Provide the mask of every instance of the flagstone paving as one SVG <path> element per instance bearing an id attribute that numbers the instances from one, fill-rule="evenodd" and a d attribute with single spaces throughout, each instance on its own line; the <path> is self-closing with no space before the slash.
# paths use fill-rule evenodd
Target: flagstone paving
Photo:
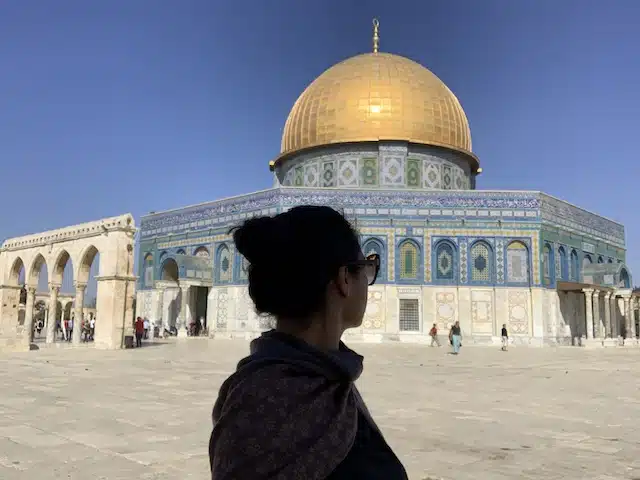
<path id="1" fill-rule="evenodd" d="M 447 355 L 446 349 L 402 344 L 351 344 L 366 357 L 365 371 L 358 386 L 389 442 L 405 464 L 411 479 L 600 479 L 640 479 L 640 379 L 640 352 L 635 350 L 535 349 L 515 348 L 505 353 L 493 348 L 463 347 L 460 356 Z M 211 428 L 210 413 L 219 385 L 249 348 L 245 341 L 189 339 L 127 351 L 107 352 L 84 348 L 50 349 L 0 356 L 0 479 L 125 480 L 208 479 L 207 443 Z"/>

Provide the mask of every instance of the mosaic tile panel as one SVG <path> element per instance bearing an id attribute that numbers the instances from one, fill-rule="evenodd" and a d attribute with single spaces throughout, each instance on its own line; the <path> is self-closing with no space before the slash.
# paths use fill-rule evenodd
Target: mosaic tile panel
<path id="1" fill-rule="evenodd" d="M 363 321 L 363 327 L 368 330 L 379 330 L 385 328 L 384 320 L 383 303 L 382 301 L 383 297 L 382 292 L 370 289 L 368 295 L 367 304 Z"/>
<path id="2" fill-rule="evenodd" d="M 230 251 L 228 247 L 223 245 L 219 248 L 218 255 L 218 278 L 220 282 L 227 282 L 231 281 L 232 277 L 232 264 L 231 255 Z"/>
<path id="3" fill-rule="evenodd" d="M 452 170 L 454 178 L 454 187 L 456 190 L 460 190 L 465 189 L 466 185 L 466 177 L 464 174 L 463 170 L 458 168 L 452 168 Z"/>
<path id="4" fill-rule="evenodd" d="M 445 331 L 455 322 L 457 305 L 456 296 L 453 292 L 436 292 L 436 320 L 439 330 Z"/>
<path id="5" fill-rule="evenodd" d="M 339 160 L 338 182 L 338 186 L 342 186 L 346 187 L 353 186 L 358 186 L 358 175 L 357 160 L 352 159 Z"/>
<path id="6" fill-rule="evenodd" d="M 436 250 L 436 280 L 453 280 L 455 275 L 455 260 L 454 258 L 455 252 L 452 246 L 448 242 L 442 241 L 437 243 Z"/>
<path id="7" fill-rule="evenodd" d="M 447 165 L 443 165 L 442 168 L 442 182 L 441 184 L 443 189 L 448 190 L 453 188 L 453 181 L 454 183 L 453 177 L 452 170 L 451 166 Z"/>
<path id="8" fill-rule="evenodd" d="M 486 244 L 482 242 L 476 242 L 471 249 L 471 280 L 475 282 L 490 282 L 491 280 L 490 250 Z"/>
<path id="9" fill-rule="evenodd" d="M 249 311 L 253 304 L 249 296 L 248 288 L 242 288 L 239 293 L 236 303 L 236 320 L 238 328 L 242 329 L 253 328 L 253 325 L 249 325 Z"/>
<path id="10" fill-rule="evenodd" d="M 301 187 L 304 186 L 304 170 L 303 166 L 296 166 L 295 168 L 294 181 L 293 185 L 297 187 Z"/>
<path id="11" fill-rule="evenodd" d="M 421 164 L 421 160 L 413 158 L 407 158 L 405 162 L 405 170 L 406 186 L 410 188 L 420 188 L 422 185 L 422 180 L 421 175 L 422 171 Z"/>
<path id="12" fill-rule="evenodd" d="M 423 161 L 423 187 L 431 189 L 437 189 L 441 188 L 441 164 L 439 163 Z"/>
<path id="13" fill-rule="evenodd" d="M 319 177 L 318 164 L 316 163 L 309 164 L 305 165 L 304 170 L 304 187 L 318 187 L 320 179 Z"/>
<path id="14" fill-rule="evenodd" d="M 289 168 L 286 173 L 282 183 L 285 185 L 290 185 L 288 186 L 294 185 L 295 169 L 293 168 Z"/>
<path id="15" fill-rule="evenodd" d="M 408 240 L 402 243 L 399 248 L 400 264 L 400 278 L 404 280 L 415 280 L 418 278 L 419 258 L 419 254 L 417 246 L 412 242 Z"/>
<path id="16" fill-rule="evenodd" d="M 468 274 L 468 266 L 467 251 L 468 245 L 466 239 L 461 239 L 459 245 L 460 256 L 459 263 L 460 263 L 459 270 L 460 284 L 466 284 L 468 280 L 467 276 Z"/>
<path id="17" fill-rule="evenodd" d="M 322 187 L 336 187 L 336 176 L 337 178 L 336 171 L 335 162 L 331 161 L 332 162 L 322 162 Z"/>
<path id="18" fill-rule="evenodd" d="M 504 284 L 504 240 L 499 237 L 496 241 L 496 284 Z"/>
<path id="19" fill-rule="evenodd" d="M 428 232 L 424 234 L 423 245 L 425 250 L 424 253 L 424 277 L 426 282 L 430 283 L 432 278 L 431 271 L 431 236 Z"/>
<path id="20" fill-rule="evenodd" d="M 382 158 L 381 171 L 381 185 L 393 187 L 403 186 L 405 185 L 404 166 L 404 158 L 399 156 L 386 156 Z"/>
<path id="21" fill-rule="evenodd" d="M 508 295 L 509 320 L 510 334 L 529 334 L 529 298 L 527 292 L 509 290 Z"/>
<path id="22" fill-rule="evenodd" d="M 471 303 L 472 317 L 471 321 L 472 333 L 477 334 L 493 334 L 493 295 L 492 291 L 481 291 L 471 290 Z"/>
<path id="23" fill-rule="evenodd" d="M 371 158 L 363 158 L 361 161 L 361 173 L 360 186 L 378 186 L 378 160 L 375 156 Z"/>
<path id="24" fill-rule="evenodd" d="M 226 329 L 227 325 L 228 317 L 227 313 L 228 309 L 228 292 L 226 288 L 219 288 L 217 293 L 216 314 L 216 329 Z"/>
<path id="25" fill-rule="evenodd" d="M 527 283 L 529 278 L 529 254 L 525 245 L 520 242 L 515 241 L 510 243 L 507 247 L 507 281 L 515 283 Z"/>

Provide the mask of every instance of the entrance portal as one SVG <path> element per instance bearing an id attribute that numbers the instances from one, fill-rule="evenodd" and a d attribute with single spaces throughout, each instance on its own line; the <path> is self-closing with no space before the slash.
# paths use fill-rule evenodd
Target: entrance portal
<path id="1" fill-rule="evenodd" d="M 210 287 L 198 286 L 195 289 L 195 313 L 196 335 L 206 334 L 207 330 L 207 308 L 209 288 Z M 204 319 L 201 325 L 200 319 Z"/>

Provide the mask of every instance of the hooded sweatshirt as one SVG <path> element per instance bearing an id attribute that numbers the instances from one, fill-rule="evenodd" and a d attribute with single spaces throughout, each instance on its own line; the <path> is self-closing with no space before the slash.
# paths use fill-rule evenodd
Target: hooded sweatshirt
<path id="1" fill-rule="evenodd" d="M 380 479 L 391 480 L 407 478 L 404 468 L 387 444 L 368 411 L 354 383 L 362 372 L 364 358 L 341 343 L 337 351 L 321 351 L 295 337 L 271 330 L 252 342 L 249 356 L 239 362 L 237 369 L 222 385 L 213 412 L 214 426 L 209 445 L 210 462 L 213 480 L 271 479 L 294 480 Z"/>

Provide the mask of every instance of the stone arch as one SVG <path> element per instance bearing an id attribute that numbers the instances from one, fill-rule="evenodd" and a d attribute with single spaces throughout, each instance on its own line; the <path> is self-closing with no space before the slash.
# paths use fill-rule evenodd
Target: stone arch
<path id="1" fill-rule="evenodd" d="M 99 255 L 99 251 L 93 244 L 89 244 L 81 253 L 79 257 L 80 259 L 77 266 L 76 280 L 78 283 L 82 283 L 86 284 L 89 280 L 91 268 L 95 259 Z M 98 273 L 100 270 L 98 265 L 98 267 Z"/>
<path id="2" fill-rule="evenodd" d="M 620 277 L 620 287 L 626 289 L 631 288 L 631 279 L 627 269 L 623 266 L 620 270 L 619 279 Z"/>
<path id="3" fill-rule="evenodd" d="M 27 277 L 26 282 L 29 285 L 38 286 L 40 274 L 43 266 L 47 269 L 47 275 L 49 280 L 51 276 L 47 262 L 45 258 L 42 254 L 38 252 L 34 258 L 29 269 L 27 273 Z"/>
<path id="4" fill-rule="evenodd" d="M 160 276 L 162 281 L 165 281 L 179 283 L 179 268 L 175 258 L 169 257 L 162 262 L 160 270 Z"/>
<path id="5" fill-rule="evenodd" d="M 51 284 L 62 285 L 64 278 L 64 273 L 68 263 L 71 262 L 73 268 L 73 262 L 69 253 L 66 248 L 61 248 L 57 253 L 52 263 L 52 267 L 49 273 L 50 280 Z"/>
<path id="6" fill-rule="evenodd" d="M 205 246 L 200 246 L 196 248 L 195 248 L 193 252 L 194 257 L 195 256 L 209 258 L 210 254 L 209 249 Z"/>
<path id="7" fill-rule="evenodd" d="M 73 301 L 66 301 L 64 305 L 63 314 L 63 316 L 64 320 L 68 320 L 72 318 L 73 310 Z"/>
<path id="8" fill-rule="evenodd" d="M 178 255 L 186 255 L 186 253 L 185 249 L 181 248 L 176 251 L 177 256 Z"/>
<path id="9" fill-rule="evenodd" d="M 24 283 L 27 283 L 27 273 L 25 265 L 21 257 L 17 256 L 13 261 L 11 268 L 9 272 L 9 276 L 7 280 L 7 285 L 17 286 L 21 284 L 20 277 L 22 272 L 24 271 Z"/>

